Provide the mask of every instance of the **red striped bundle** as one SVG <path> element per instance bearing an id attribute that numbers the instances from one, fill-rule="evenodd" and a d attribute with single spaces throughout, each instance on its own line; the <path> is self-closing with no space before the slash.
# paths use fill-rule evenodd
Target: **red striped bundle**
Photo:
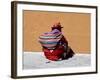
<path id="1" fill-rule="evenodd" d="M 49 49 L 55 49 L 56 46 L 59 41 L 62 37 L 62 34 L 59 30 L 55 29 L 51 32 L 48 32 L 41 35 L 40 34 L 39 41 L 41 44 L 43 46 Z"/>

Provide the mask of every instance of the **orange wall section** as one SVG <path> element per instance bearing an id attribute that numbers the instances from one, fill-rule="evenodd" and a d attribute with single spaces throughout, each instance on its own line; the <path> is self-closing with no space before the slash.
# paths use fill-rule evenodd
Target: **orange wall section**
<path id="1" fill-rule="evenodd" d="M 63 30 L 62 29 L 64 35 L 68 41 L 69 45 L 76 53 L 90 53 L 90 36 L 91 36 L 90 32 L 91 26 L 90 28 L 91 24 L 90 21 L 91 19 L 90 14 L 86 13 L 73 13 L 65 12 L 67 13 L 63 12 L 54 12 L 38 11 L 23 11 L 23 50 L 25 51 L 34 52 L 32 51 L 37 52 L 43 51 L 42 50 L 42 48 L 39 42 L 38 43 L 38 39 L 39 35 L 40 35 L 45 32 L 51 31 L 51 27 L 56 21 L 60 21 L 62 26 L 64 27 Z"/>

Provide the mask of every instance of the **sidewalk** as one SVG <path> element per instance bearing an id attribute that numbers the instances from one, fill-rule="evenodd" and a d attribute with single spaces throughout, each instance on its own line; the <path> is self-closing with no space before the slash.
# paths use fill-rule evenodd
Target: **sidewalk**
<path id="1" fill-rule="evenodd" d="M 89 54 L 84 53 L 86 54 L 76 54 L 71 58 L 67 59 L 69 60 L 54 61 L 50 61 L 48 64 L 49 59 L 48 61 L 43 54 L 42 52 L 42 54 L 40 53 L 24 52 L 23 61 L 23 68 L 26 69 L 34 69 L 49 68 L 53 68 L 68 67 L 79 67 L 90 66 L 91 64 L 91 55 Z"/>

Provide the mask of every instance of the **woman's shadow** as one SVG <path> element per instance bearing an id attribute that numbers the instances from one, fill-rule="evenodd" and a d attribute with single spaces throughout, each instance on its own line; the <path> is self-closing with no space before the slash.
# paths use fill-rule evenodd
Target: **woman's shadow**
<path id="1" fill-rule="evenodd" d="M 60 59 L 65 60 L 73 57 L 75 53 L 74 52 L 71 48 L 72 47 L 68 46 L 67 51 L 66 49 L 63 55 L 62 53 L 62 58 Z"/>

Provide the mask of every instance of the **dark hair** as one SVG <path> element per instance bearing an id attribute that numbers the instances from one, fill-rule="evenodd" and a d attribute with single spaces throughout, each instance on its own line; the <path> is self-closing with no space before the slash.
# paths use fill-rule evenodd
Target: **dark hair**
<path id="1" fill-rule="evenodd" d="M 57 25 L 56 27 L 54 26 L 53 25 L 52 30 L 57 29 L 58 29 L 60 32 L 62 28 L 61 25 Z"/>
<path id="2" fill-rule="evenodd" d="M 52 30 L 57 29 L 61 32 L 61 28 L 52 28 Z"/>

